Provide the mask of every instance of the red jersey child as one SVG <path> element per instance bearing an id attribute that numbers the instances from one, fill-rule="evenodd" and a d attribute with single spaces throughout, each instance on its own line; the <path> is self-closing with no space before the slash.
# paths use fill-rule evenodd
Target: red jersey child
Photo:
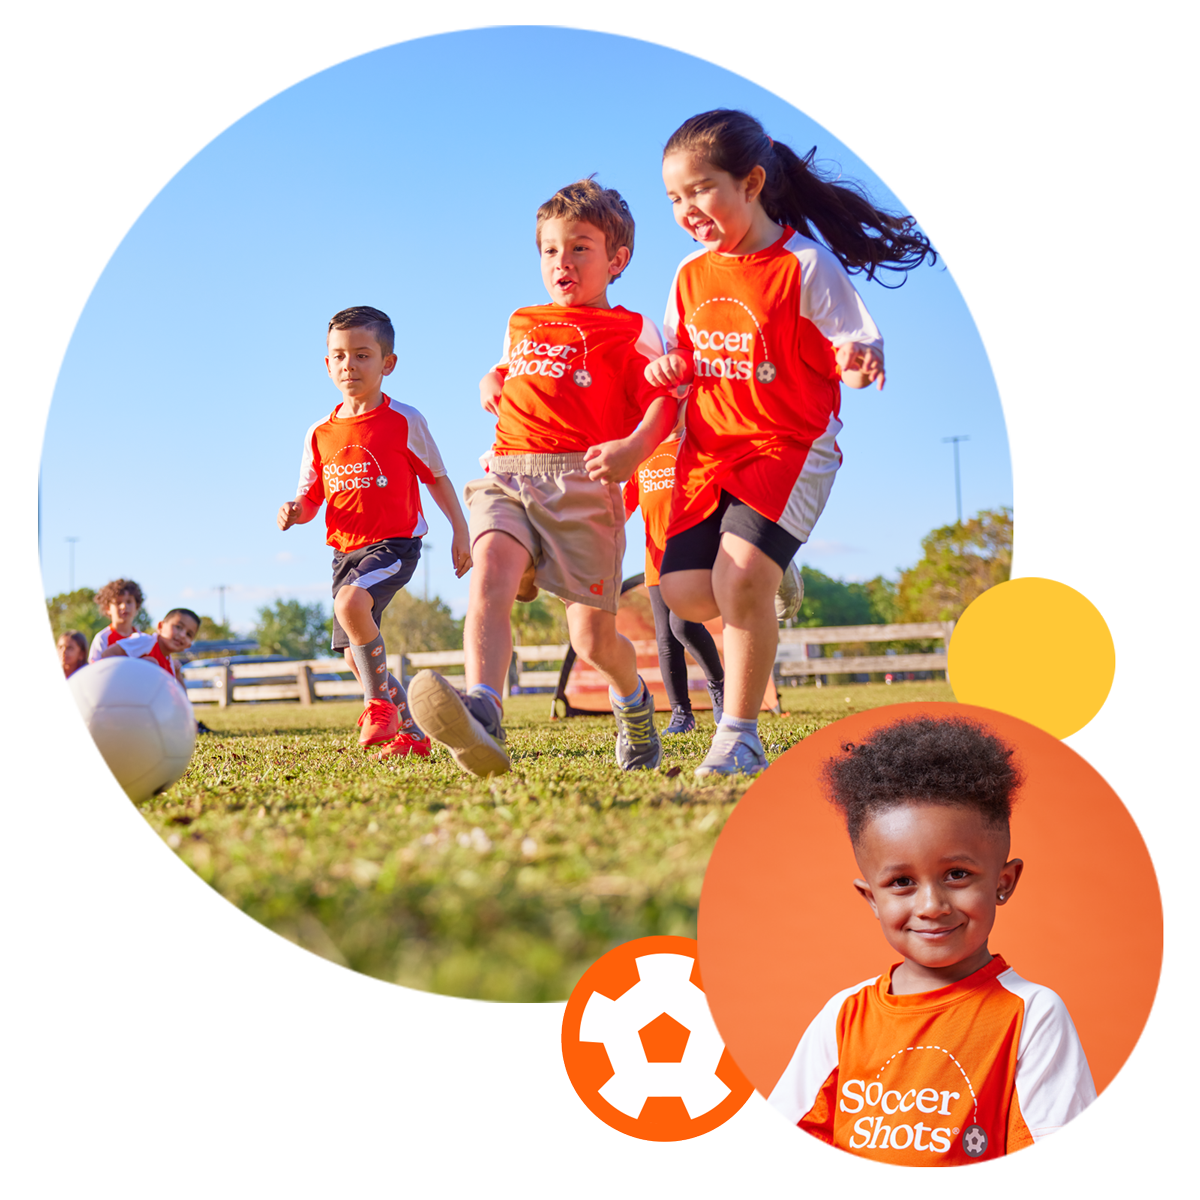
<path id="1" fill-rule="evenodd" d="M 118 657 L 142 658 L 154 663 L 165 670 L 183 686 L 184 682 L 180 667 L 170 655 L 189 649 L 198 633 L 201 622 L 199 616 L 190 609 L 176 608 L 169 611 L 158 624 L 154 635 L 135 631 L 102 651 L 101 658 Z"/>
<path id="2" fill-rule="evenodd" d="M 888 725 L 825 766 L 834 801 L 844 813 L 861 876 L 853 884 L 869 903 L 890 946 L 904 958 L 887 972 L 835 995 L 811 1023 L 768 1100 L 807 1133 L 850 1153 L 903 1165 L 956 1165 L 1012 1153 L 1052 1133 L 1079 1114 L 1096 1096 L 1087 1060 L 1066 1007 L 1051 989 L 1026 981 L 987 947 L 997 908 L 1010 900 L 1024 868 L 1021 859 L 1009 859 L 1009 808 L 1020 777 L 1007 746 L 984 728 L 961 719 L 919 717 Z"/>
<path id="3" fill-rule="evenodd" d="M 713 706 L 714 721 L 720 723 L 723 703 L 724 670 L 713 637 L 700 622 L 686 622 L 669 611 L 661 596 L 659 573 L 675 479 L 676 460 L 683 431 L 682 407 L 675 431 L 638 468 L 625 486 L 624 497 L 627 516 L 640 508 L 644 521 L 646 546 L 645 579 L 654 618 L 660 671 L 672 711 L 671 719 L 664 731 L 664 736 L 690 732 L 697 726 L 689 695 L 685 650 L 704 670 Z"/>
<path id="4" fill-rule="evenodd" d="M 512 654 L 510 616 L 514 600 L 540 586 L 565 600 L 571 642 L 580 657 L 607 678 L 618 727 L 616 758 L 623 770 L 656 767 L 662 750 L 653 722 L 653 699 L 637 675 L 634 646 L 617 633 L 615 622 L 624 547 L 624 523 L 619 485 L 672 427 L 676 406 L 669 389 L 647 383 L 644 370 L 662 351 L 653 323 L 607 301 L 607 286 L 622 273 L 632 254 L 634 224 L 627 205 L 616 192 L 585 179 L 562 190 L 538 210 L 536 236 L 549 304 L 516 310 L 509 319 L 501 361 L 481 380 L 481 403 L 498 420 L 487 478 L 471 482 L 465 490 L 474 567 L 464 633 L 466 696 L 459 695 L 440 675 L 423 671 L 412 682 L 411 701 L 415 717 L 431 736 L 447 745 L 462 768 L 480 776 L 509 771 L 500 697 Z"/>
<path id="5" fill-rule="evenodd" d="M 100 611 L 109 617 L 110 624 L 94 636 L 88 655 L 88 663 L 99 659 L 110 646 L 134 633 L 135 629 L 134 622 L 143 602 L 144 597 L 138 584 L 132 580 L 116 579 L 104 585 L 96 594 L 95 602 Z"/>
<path id="6" fill-rule="evenodd" d="M 393 326 L 385 313 L 366 306 L 342 310 L 331 319 L 327 333 L 326 370 L 344 398 L 331 414 L 310 427 L 305 437 L 296 499 L 281 506 L 276 522 L 281 530 L 312 520 L 325 502 L 327 541 L 333 549 L 333 649 L 341 651 L 364 688 L 366 704 L 360 720 L 360 745 L 382 747 L 379 757 L 430 754 L 430 742 L 408 716 L 403 687 L 389 672 L 378 622 L 385 607 L 415 572 L 426 527 L 417 482 L 421 481 L 452 525 L 452 562 L 460 578 L 471 566 L 465 518 L 423 415 L 382 393 L 382 380 L 396 367 Z"/>

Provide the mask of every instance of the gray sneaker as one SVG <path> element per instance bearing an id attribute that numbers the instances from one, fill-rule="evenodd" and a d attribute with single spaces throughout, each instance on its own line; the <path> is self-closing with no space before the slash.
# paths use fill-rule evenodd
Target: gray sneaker
<path id="1" fill-rule="evenodd" d="M 460 768 L 481 778 L 511 771 L 511 760 L 503 744 L 506 738 L 497 706 L 485 696 L 461 695 L 442 675 L 424 669 L 413 678 L 408 691 L 409 708 L 415 720 L 427 735 L 447 747 Z"/>
<path id="2" fill-rule="evenodd" d="M 621 770 L 654 769 L 660 764 L 662 748 L 659 736 L 654 726 L 654 698 L 639 676 L 642 695 L 639 701 L 627 707 L 612 703 L 612 710 L 617 723 L 616 761 Z"/>
<path id="3" fill-rule="evenodd" d="M 789 620 L 799 612 L 803 599 L 804 589 L 802 576 L 794 561 L 788 564 L 774 599 L 776 618 L 780 621 Z"/>
<path id="4" fill-rule="evenodd" d="M 715 683 L 710 681 L 707 685 L 712 704 L 712 710 L 715 724 L 719 726 L 723 713 L 723 697 L 724 681 Z"/>
<path id="5" fill-rule="evenodd" d="M 736 774 L 755 775 L 766 769 L 767 765 L 765 753 L 757 735 L 742 733 L 730 728 L 719 728 L 706 757 L 694 773 L 697 778 L 713 775 L 732 775 Z"/>
<path id="6" fill-rule="evenodd" d="M 663 731 L 663 736 L 690 733 L 696 728 L 695 716 L 691 710 L 676 706 L 672 711 L 671 720 Z"/>

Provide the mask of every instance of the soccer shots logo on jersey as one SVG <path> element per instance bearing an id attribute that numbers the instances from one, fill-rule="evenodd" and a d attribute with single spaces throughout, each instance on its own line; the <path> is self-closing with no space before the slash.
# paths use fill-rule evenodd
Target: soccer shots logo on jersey
<path id="1" fill-rule="evenodd" d="M 579 326 L 555 322 L 561 329 L 574 331 L 582 344 L 577 346 L 570 341 L 558 340 L 562 336 L 557 329 L 553 334 L 543 334 L 548 340 L 539 340 L 536 335 L 547 326 L 535 326 L 509 349 L 509 376 L 538 375 L 553 379 L 562 378 L 570 369 L 572 381 L 579 387 L 589 387 L 593 381 L 586 367 L 587 350 L 585 336 Z"/>
<path id="2" fill-rule="evenodd" d="M 322 467 L 322 481 L 327 496 L 343 491 L 387 486 L 388 480 L 375 457 L 362 446 L 352 445 L 343 448 L 334 461 L 324 463 Z M 367 457 L 354 459 L 350 457 L 355 451 Z"/>
<path id="3" fill-rule="evenodd" d="M 703 303 L 691 315 L 685 325 L 693 347 L 694 368 L 697 378 L 719 378 L 747 381 L 753 378 L 760 383 L 772 383 L 778 374 L 777 366 L 769 360 L 765 338 L 760 321 L 744 302 L 730 297 L 720 297 Z"/>

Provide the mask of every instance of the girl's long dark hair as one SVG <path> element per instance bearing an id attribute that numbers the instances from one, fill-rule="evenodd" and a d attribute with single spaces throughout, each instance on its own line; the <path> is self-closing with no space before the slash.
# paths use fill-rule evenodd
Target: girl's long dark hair
<path id="1" fill-rule="evenodd" d="M 742 181 L 759 164 L 767 174 L 760 200 L 770 218 L 816 240 L 817 233 L 850 274 L 863 272 L 872 280 L 878 271 L 907 272 L 929 258 L 932 266 L 938 256 L 912 216 L 886 213 L 876 208 L 862 189 L 853 183 L 834 183 L 814 168 L 815 147 L 802 157 L 782 143 L 773 142 L 756 119 L 739 110 L 717 109 L 690 118 L 671 135 L 662 156 L 678 152 L 694 153 L 735 178 Z"/>

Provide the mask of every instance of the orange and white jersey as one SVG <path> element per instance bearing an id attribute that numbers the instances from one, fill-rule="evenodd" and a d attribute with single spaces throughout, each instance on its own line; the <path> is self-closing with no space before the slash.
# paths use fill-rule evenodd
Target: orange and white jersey
<path id="1" fill-rule="evenodd" d="M 384 396 L 381 404 L 364 415 L 339 417 L 341 406 L 309 428 L 305 436 L 297 495 L 326 505 L 327 544 L 344 553 L 388 538 L 423 537 L 428 528 L 420 502 L 418 479 L 429 485 L 447 473 L 423 415 L 416 409 Z"/>
<path id="2" fill-rule="evenodd" d="M 645 582 L 647 586 L 657 585 L 660 580 L 660 570 L 675 479 L 676 460 L 680 442 L 678 436 L 672 436 L 659 445 L 655 450 L 639 467 L 624 487 L 624 498 L 627 517 L 640 507 L 645 527 L 646 541 Z"/>
<path id="3" fill-rule="evenodd" d="M 653 400 L 666 392 L 645 381 L 645 366 L 662 354 L 662 342 L 652 321 L 619 306 L 611 309 L 544 305 L 515 310 L 509 319 L 501 359 L 494 369 L 504 378 L 493 450 L 499 454 L 572 454 L 585 452 L 589 446 L 630 435 Z"/>
<path id="4" fill-rule="evenodd" d="M 1059 1129 L 1085 1109 L 1097 1096 L 1084 1052 L 1064 1003 L 1052 990 L 1022 979 L 997 955 L 983 968 L 958 983 L 928 993 L 890 995 L 891 972 L 836 994 L 810 1024 L 768 1102 L 807 1132 L 840 1149 L 877 1160 L 904 1165 L 957 1165 L 1014 1152 Z"/>
<path id="5" fill-rule="evenodd" d="M 135 636 L 137 631 L 132 635 L 124 635 L 114 626 L 110 624 L 95 635 L 89 649 L 88 664 L 97 661 L 110 646 L 115 644 L 129 636 Z"/>
<path id="6" fill-rule="evenodd" d="M 125 655 L 130 658 L 143 658 L 160 666 L 175 678 L 175 668 L 169 654 L 163 650 L 157 635 L 136 631 L 128 637 L 119 640 Z"/>
<path id="7" fill-rule="evenodd" d="M 695 371 L 669 532 L 676 535 L 698 523 L 715 510 L 722 488 L 805 542 L 827 499 L 842 456 L 835 439 L 840 429 L 840 376 L 834 349 L 851 341 L 882 348 L 882 337 L 840 263 L 828 249 L 786 227 L 777 243 L 757 253 L 735 257 L 700 251 L 681 262 L 671 289 L 664 324 L 666 347 L 692 357 Z"/>

